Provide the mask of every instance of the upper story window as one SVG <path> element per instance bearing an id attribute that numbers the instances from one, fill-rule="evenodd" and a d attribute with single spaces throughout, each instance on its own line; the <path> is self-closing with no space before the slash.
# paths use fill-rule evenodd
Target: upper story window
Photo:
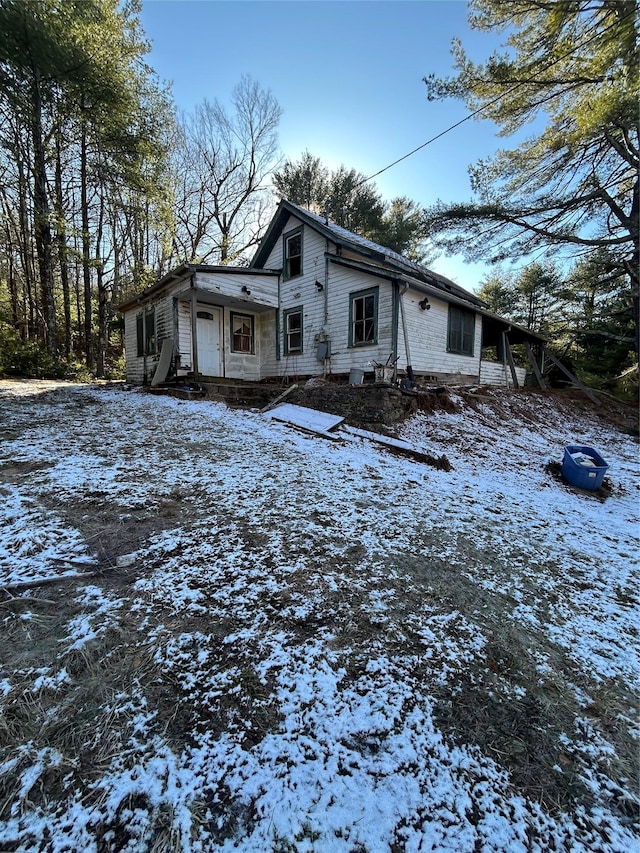
<path id="1" fill-rule="evenodd" d="M 284 235 L 284 278 L 287 279 L 302 275 L 303 270 L 302 261 L 302 226 L 295 230 Z"/>
<path id="2" fill-rule="evenodd" d="M 155 307 L 147 309 L 136 316 L 136 331 L 137 357 L 156 353 Z"/>
<path id="3" fill-rule="evenodd" d="M 284 350 L 286 354 L 303 353 L 303 312 L 301 307 L 284 310 Z"/>
<path id="4" fill-rule="evenodd" d="M 246 315 L 231 313 L 231 351 L 241 353 L 255 353 L 255 348 L 254 316 Z"/>
<path id="5" fill-rule="evenodd" d="M 473 356 L 475 329 L 475 312 L 456 306 L 449 304 L 449 311 L 448 344 L 447 351 L 464 355 Z"/>
<path id="6" fill-rule="evenodd" d="M 374 287 L 366 290 L 350 293 L 350 301 L 349 320 L 350 324 L 349 333 L 349 346 L 358 346 L 376 343 L 378 334 L 378 299 L 379 287 Z"/>

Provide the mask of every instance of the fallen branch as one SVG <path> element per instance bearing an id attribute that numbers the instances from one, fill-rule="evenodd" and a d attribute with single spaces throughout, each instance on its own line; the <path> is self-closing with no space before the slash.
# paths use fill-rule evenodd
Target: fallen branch
<path id="1" fill-rule="evenodd" d="M 97 571 L 90 572 L 78 573 L 77 572 L 31 580 L 7 585 L 2 587 L 2 591 L 11 596 L 15 592 L 33 588 L 62 582 L 68 580 L 75 580 L 96 577 Z"/>

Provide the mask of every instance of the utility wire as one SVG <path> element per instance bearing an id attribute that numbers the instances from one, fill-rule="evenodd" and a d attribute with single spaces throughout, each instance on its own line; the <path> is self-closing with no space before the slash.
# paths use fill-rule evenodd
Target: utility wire
<path id="1" fill-rule="evenodd" d="M 428 140 L 382 169 L 366 178 L 361 181 L 352 188 L 355 189 L 386 171 L 448 133 L 476 115 L 481 112 L 497 100 L 517 88 L 519 84 L 497 98 L 474 111 Z"/>
<path id="2" fill-rule="evenodd" d="M 388 170 L 416 153 L 493 105 L 526 83 L 519 82 L 466 116 L 415 148 L 409 152 L 373 174 L 365 178 L 353 187 L 352 191 Z M 600 38 L 609 30 L 613 28 L 635 13 L 630 12 L 602 31 L 595 34 L 586 40 L 575 46 L 564 54 L 547 64 L 541 71 L 546 71 L 578 50 L 583 50 L 590 42 Z"/>

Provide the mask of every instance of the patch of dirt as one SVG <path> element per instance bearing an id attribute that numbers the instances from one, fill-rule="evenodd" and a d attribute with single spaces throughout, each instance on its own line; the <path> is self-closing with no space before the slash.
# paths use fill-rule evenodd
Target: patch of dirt
<path id="1" fill-rule="evenodd" d="M 21 478 L 26 476 L 36 471 L 43 470 L 52 467 L 54 463 L 46 462 L 26 462 L 10 461 L 8 462 L 0 463 L 0 481 L 10 484 L 14 483 Z"/>
<path id="2" fill-rule="evenodd" d="M 545 470 L 549 477 L 557 483 L 561 484 L 565 489 L 579 495 L 596 497 L 600 502 L 606 501 L 614 492 L 614 488 L 609 479 L 605 476 L 600 487 L 594 490 L 589 490 L 581 489 L 569 483 L 562 475 L 562 464 L 555 461 L 550 461 L 545 466 Z"/>
<path id="3" fill-rule="evenodd" d="M 192 509 L 179 500 L 168 495 L 153 502 L 150 506 L 124 513 L 110 503 L 101 501 L 89 506 L 86 500 L 58 502 L 51 499 L 42 501 L 46 507 L 53 510 L 67 522 L 81 533 L 96 559 L 95 568 L 99 571 L 111 571 L 118 566 L 118 558 L 138 551 L 147 545 L 151 537 L 169 529 L 180 527 L 186 519 L 192 519 Z"/>

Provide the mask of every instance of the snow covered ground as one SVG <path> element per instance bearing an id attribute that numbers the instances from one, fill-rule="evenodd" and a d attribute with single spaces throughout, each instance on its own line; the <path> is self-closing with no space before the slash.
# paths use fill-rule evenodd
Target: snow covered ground
<path id="1" fill-rule="evenodd" d="M 2 381 L 0 388 L 0 611 L 3 629 L 0 682 L 0 851 L 314 851 L 331 853 L 523 851 L 631 851 L 638 848 L 638 548 L 638 443 L 589 409 L 553 395 L 496 392 L 455 398 L 456 412 L 418 413 L 402 424 L 397 434 L 431 456 L 447 455 L 453 470 L 444 471 L 391 454 L 354 434 L 338 442 L 306 435 L 256 412 L 228 410 L 221 402 L 176 400 L 112 387 Z M 609 464 L 606 495 L 575 491 L 553 475 L 569 442 L 594 446 Z M 21 583 L 93 570 L 94 576 L 23 589 Z"/>

